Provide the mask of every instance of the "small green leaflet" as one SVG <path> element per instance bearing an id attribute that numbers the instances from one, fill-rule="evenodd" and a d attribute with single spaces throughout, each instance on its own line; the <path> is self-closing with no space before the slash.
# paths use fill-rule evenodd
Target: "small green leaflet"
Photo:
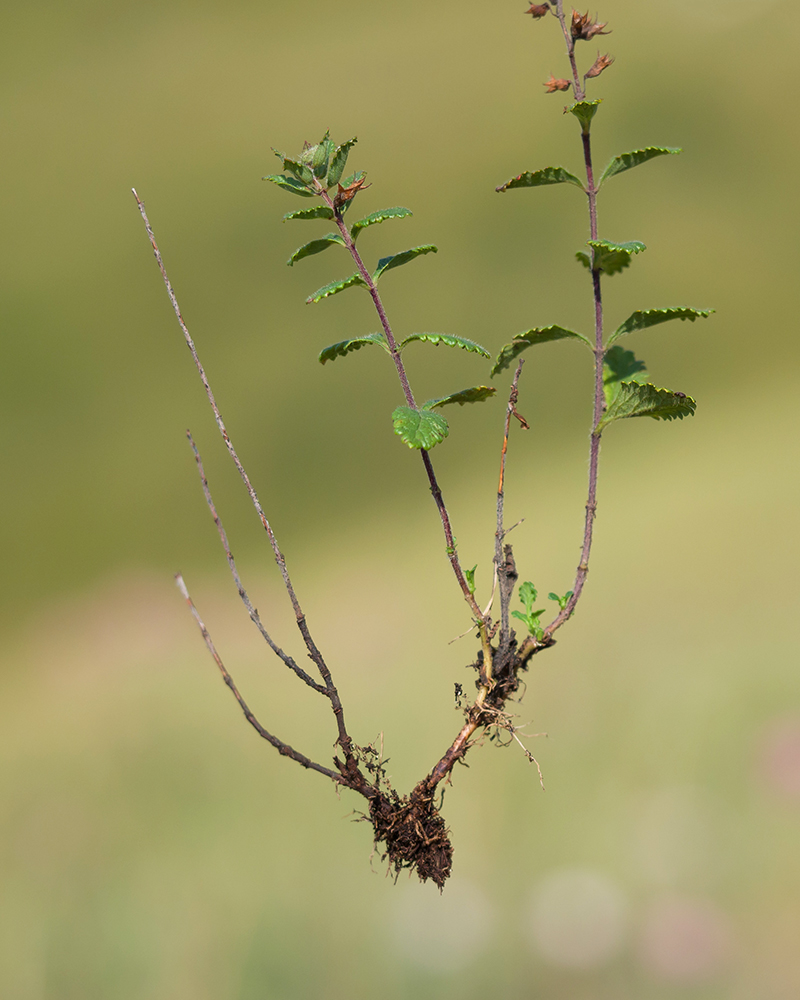
<path id="1" fill-rule="evenodd" d="M 288 213 L 283 217 L 283 221 L 298 220 L 309 220 L 322 219 L 333 220 L 334 216 L 333 210 L 326 206 L 323 205 Z"/>
<path id="2" fill-rule="evenodd" d="M 590 341 L 583 335 L 556 325 L 543 328 L 535 328 L 516 335 L 510 344 L 505 345 L 502 349 L 491 372 L 492 377 L 510 366 L 519 354 L 531 346 L 562 339 L 575 339 L 581 341 L 593 349 Z"/>
<path id="3" fill-rule="evenodd" d="M 392 416 L 394 431 L 411 449 L 418 449 L 429 450 L 442 441 L 448 434 L 448 424 L 444 417 L 427 409 L 417 410 L 407 406 L 399 406 L 393 411 Z"/>
<path id="4" fill-rule="evenodd" d="M 495 191 L 500 192 L 518 188 L 533 187 L 567 183 L 575 184 L 583 190 L 584 186 L 579 178 L 562 167 L 547 167 L 533 172 L 525 172 L 497 187 Z"/>
<path id="5" fill-rule="evenodd" d="M 467 582 L 470 594 L 474 594 L 475 590 L 475 573 L 477 569 L 477 564 L 471 569 L 464 569 L 464 576 Z"/>
<path id="6" fill-rule="evenodd" d="M 468 339 L 448 334 L 434 333 L 414 333 L 402 341 L 399 346 L 401 350 L 408 344 L 412 342 L 429 342 L 435 345 L 442 344 L 449 347 L 456 347 L 489 358 L 490 354 L 487 350 L 478 344 Z"/>
<path id="7" fill-rule="evenodd" d="M 411 211 L 403 207 L 394 207 L 375 212 L 354 223 L 351 228 L 350 232 L 354 242 L 362 230 L 372 225 L 380 223 L 388 219 L 397 218 L 402 218 L 413 215 Z"/>
<path id="8" fill-rule="evenodd" d="M 381 333 L 373 333 L 360 337 L 354 338 L 329 345 L 318 356 L 319 362 L 324 365 L 327 361 L 331 361 L 338 357 L 342 357 L 351 352 L 356 351 L 369 344 L 378 344 L 388 352 L 385 336 Z"/>
<path id="9" fill-rule="evenodd" d="M 312 192 L 308 191 L 303 183 L 298 178 L 286 175 L 267 175 L 261 179 L 270 181 L 285 190 L 303 197 L 313 197 Z"/>
<path id="10" fill-rule="evenodd" d="M 577 102 L 565 109 L 565 113 L 567 112 L 571 113 L 577 117 L 581 124 L 583 133 L 588 135 L 590 128 L 591 122 L 596 113 L 601 100 L 599 100 Z"/>
<path id="11" fill-rule="evenodd" d="M 711 309 L 695 309 L 687 307 L 671 307 L 667 308 L 636 311 L 609 336 L 606 346 L 610 346 L 613 342 L 624 335 L 675 319 L 694 321 L 698 318 L 706 318 L 715 311 Z"/>
<path id="12" fill-rule="evenodd" d="M 463 406 L 468 403 L 484 401 L 494 395 L 497 391 L 495 387 L 479 386 L 475 386 L 449 395 L 441 398 L 429 400 L 424 404 L 423 409 L 430 410 L 447 405 L 456 403 Z"/>
<path id="13" fill-rule="evenodd" d="M 331 233 L 319 239 L 311 241 L 297 249 L 288 260 L 287 263 L 290 267 L 296 262 L 306 257 L 319 253 L 336 244 L 345 245 L 343 238 L 339 234 Z"/>
<path id="14" fill-rule="evenodd" d="M 616 396 L 597 426 L 597 432 L 601 430 L 613 421 L 630 417 L 649 416 L 657 419 L 672 420 L 694 415 L 696 404 L 695 400 L 685 394 L 660 388 L 650 384 L 642 384 L 635 382 L 621 382 Z"/>
<path id="15" fill-rule="evenodd" d="M 651 146 L 621 154 L 611 161 L 602 174 L 598 183 L 598 188 L 606 179 L 644 163 L 656 157 L 663 155 L 676 155 L 682 152 L 681 148 Z"/>
<path id="16" fill-rule="evenodd" d="M 620 244 L 606 240 L 591 241 L 587 244 L 593 248 L 593 254 L 591 259 L 585 252 L 577 252 L 576 257 L 588 270 L 597 269 L 609 276 L 620 272 L 630 264 L 631 255 L 645 251 L 646 245 L 639 241 L 630 241 Z"/>
<path id="17" fill-rule="evenodd" d="M 603 385 L 607 409 L 613 403 L 620 391 L 620 385 L 623 381 L 628 382 L 647 383 L 649 379 L 644 362 L 636 359 L 634 354 L 617 345 L 606 352 L 604 358 Z"/>
<path id="18" fill-rule="evenodd" d="M 372 277 L 375 282 L 387 271 L 411 261 L 417 257 L 425 254 L 438 252 L 438 248 L 433 245 L 422 245 L 391 256 L 380 259 L 377 267 Z"/>
<path id="19" fill-rule="evenodd" d="M 327 179 L 327 186 L 331 187 L 336 185 L 340 182 L 347 160 L 350 149 L 356 144 L 357 139 L 354 137 L 336 148 L 331 159 Z"/>
<path id="20" fill-rule="evenodd" d="M 327 297 L 335 294 L 345 289 L 355 285 L 364 285 L 364 281 L 357 272 L 347 278 L 332 282 L 319 289 L 305 301 L 309 304 L 315 303 Z"/>

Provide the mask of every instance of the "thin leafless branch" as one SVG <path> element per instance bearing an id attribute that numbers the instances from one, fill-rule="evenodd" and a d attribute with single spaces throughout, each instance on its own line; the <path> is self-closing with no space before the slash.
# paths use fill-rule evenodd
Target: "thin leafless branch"
<path id="1" fill-rule="evenodd" d="M 277 749 L 279 753 L 292 759 L 305 768 L 317 771 L 339 784 L 347 784 L 346 779 L 332 770 L 313 761 L 273 735 L 263 727 L 244 700 L 218 654 L 208 631 L 191 598 L 182 576 L 178 573 L 175 578 L 177 585 L 188 605 L 202 635 L 206 645 L 222 675 L 224 681 L 231 691 L 239 704 L 246 718 L 260 736 Z"/>
<path id="2" fill-rule="evenodd" d="M 205 498 L 220 537 L 229 567 L 240 597 L 246 608 L 251 619 L 273 652 L 299 677 L 310 687 L 327 697 L 328 693 L 327 688 L 317 683 L 295 662 L 293 658 L 276 645 L 264 626 L 243 585 L 229 545 L 227 535 L 216 508 L 211 494 L 201 457 L 190 431 L 187 430 L 187 437 L 193 451 Z"/>

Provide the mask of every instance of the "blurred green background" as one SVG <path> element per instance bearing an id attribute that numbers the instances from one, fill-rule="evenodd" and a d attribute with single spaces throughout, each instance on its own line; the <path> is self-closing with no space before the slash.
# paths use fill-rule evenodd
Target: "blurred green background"
<path id="1" fill-rule="evenodd" d="M 445 895 L 405 877 L 394 887 L 352 812 L 362 804 L 275 755 L 247 727 L 220 681 L 171 580 L 181 569 L 228 665 L 265 724 L 310 755 L 329 761 L 333 731 L 326 708 L 266 658 L 232 588 L 182 432 L 193 429 L 247 584 L 278 641 L 302 656 L 266 542 L 224 452 L 159 277 L 129 188 L 143 195 L 178 296 L 230 428 L 279 536 L 316 636 L 334 670 L 355 738 L 365 744 L 383 734 L 395 785 L 407 791 L 444 749 L 459 725 L 451 692 L 474 654 L 470 639 L 447 645 L 467 625 L 419 463 L 392 435 L 388 413 L 401 399 L 388 359 L 372 350 L 321 368 L 315 356 L 327 343 L 377 328 L 366 296 L 354 291 L 306 308 L 308 293 L 351 269 L 337 250 L 286 269 L 287 255 L 326 224 L 279 225 L 282 213 L 305 205 L 259 179 L 277 166 L 269 147 L 296 150 L 307 139 L 360 137 L 350 162 L 370 175 L 355 212 L 406 204 L 415 217 L 368 230 L 360 241 L 368 260 L 428 241 L 440 252 L 386 278 L 381 288 L 396 331 L 441 330 L 476 339 L 493 351 L 532 324 L 591 325 L 587 284 L 572 256 L 586 238 L 585 204 L 570 187 L 496 195 L 493 187 L 520 171 L 557 163 L 580 168 L 577 127 L 541 83 L 565 68 L 556 23 L 523 17 L 524 3 L 284 4 L 32 0 L 3 6 L 2 377 L 2 859 L 0 995 L 8 1000 L 248 1000 L 516 996 L 558 1000 L 794 1000 L 800 993 L 800 722 L 796 618 L 798 454 L 797 241 L 797 6 L 786 1 L 603 3 L 615 65 L 592 90 L 606 99 L 594 129 L 597 161 L 646 144 L 682 145 L 685 152 L 612 180 L 602 194 L 601 235 L 649 244 L 625 276 L 606 284 L 607 319 L 617 324 L 634 309 L 683 304 L 718 309 L 709 321 L 658 327 L 629 342 L 658 382 L 697 397 L 697 417 L 672 426 L 644 420 L 614 426 L 604 440 L 595 552 L 585 599 L 554 650 L 534 661 L 520 712 L 545 775 L 546 795 L 518 748 L 476 750 L 444 800 L 457 852 Z M 520 407 L 534 428 L 512 438 L 507 505 L 520 571 L 546 592 L 570 587 L 582 525 L 592 376 L 582 351 L 558 343 L 528 354 Z M 476 562 L 483 594 L 489 582 L 501 401 L 452 413 L 450 439 L 434 453 L 466 566 Z M 406 356 L 421 399 L 486 380 L 482 361 L 418 344 Z"/>

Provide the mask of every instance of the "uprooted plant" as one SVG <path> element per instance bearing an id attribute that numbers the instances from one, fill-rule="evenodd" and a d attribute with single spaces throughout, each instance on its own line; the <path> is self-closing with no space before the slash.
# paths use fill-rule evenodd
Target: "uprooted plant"
<path id="1" fill-rule="evenodd" d="M 345 221 L 358 195 L 367 187 L 364 171 L 343 175 L 356 139 L 337 145 L 326 135 L 315 145 L 307 143 L 297 158 L 278 153 L 283 172 L 266 178 L 286 192 L 315 204 L 286 214 L 285 221 L 327 221 L 334 230 L 299 247 L 288 261 L 290 265 L 335 246 L 350 258 L 354 272 L 319 289 L 306 300 L 312 304 L 352 287 L 363 287 L 372 299 L 381 330 L 327 346 L 318 357 L 323 364 L 368 346 L 383 348 L 395 367 L 404 400 L 392 413 L 394 432 L 420 455 L 442 526 L 448 558 L 477 636 L 475 695 L 470 699 L 455 685 L 464 721 L 444 754 L 406 797 L 392 788 L 377 749 L 358 745 L 348 731 L 341 698 L 324 657 L 315 643 L 272 528 L 230 438 L 173 291 L 141 200 L 136 198 L 171 301 L 204 386 L 219 429 L 266 532 L 317 680 L 274 642 L 244 588 L 210 492 L 198 449 L 189 435 L 205 495 L 240 596 L 254 624 L 275 655 L 311 689 L 328 700 L 335 719 L 337 750 L 330 767 L 311 760 L 266 730 L 250 710 L 222 662 L 180 576 L 177 581 L 225 681 L 255 730 L 282 754 L 365 797 L 375 842 L 396 873 L 407 867 L 441 887 L 451 872 L 452 850 L 447 828 L 435 800 L 440 786 L 483 734 L 518 736 L 506 707 L 517 693 L 532 656 L 555 645 L 555 633 L 570 619 L 582 594 L 588 571 L 597 498 L 598 463 L 601 439 L 608 425 L 620 419 L 643 416 L 669 420 L 694 414 L 695 402 L 687 394 L 655 387 L 641 362 L 616 342 L 625 335 L 674 319 L 694 321 L 711 310 L 677 307 L 637 310 L 605 337 L 601 291 L 603 280 L 623 272 L 646 245 L 636 240 L 617 242 L 600 236 L 597 209 L 599 189 L 612 177 L 659 156 L 680 153 L 678 148 L 650 146 L 618 155 L 597 178 L 593 161 L 591 128 L 601 101 L 587 99 L 586 86 L 614 63 L 611 55 L 600 55 L 581 77 L 576 59 L 576 43 L 607 34 L 607 25 L 577 11 L 565 15 L 562 0 L 530 5 L 532 19 L 556 18 L 565 41 L 571 75 L 564 79 L 549 78 L 547 93 L 571 92 L 572 102 L 566 109 L 579 123 L 585 181 L 561 166 L 525 171 L 497 188 L 498 192 L 565 183 L 579 187 L 587 197 L 590 238 L 576 257 L 588 273 L 594 309 L 594 332 L 589 336 L 555 325 L 534 327 L 515 336 L 499 353 L 491 371 L 492 377 L 516 365 L 505 409 L 493 548 L 493 585 L 484 609 L 476 598 L 475 571 L 463 567 L 449 515 L 430 454 L 449 434 L 442 408 L 488 400 L 497 390 L 480 384 L 420 404 L 414 395 L 403 360 L 407 347 L 420 342 L 464 350 L 487 360 L 491 354 L 473 341 L 444 333 L 414 333 L 400 338 L 391 327 L 377 286 L 385 274 L 437 249 L 428 243 L 380 259 L 372 269 L 365 263 L 357 243 L 365 228 L 412 214 L 404 207 L 378 210 L 350 224 Z M 594 364 L 593 414 L 590 438 L 588 494 L 581 551 L 572 589 L 562 596 L 549 594 L 558 612 L 544 625 L 533 582 L 524 581 L 517 591 L 523 610 L 510 610 L 518 574 L 504 522 L 505 467 L 511 427 L 528 428 L 516 407 L 524 351 L 533 346 L 565 338 L 587 347 Z M 519 635 L 511 626 L 512 617 L 524 624 Z M 493 618 L 495 599 L 500 613 Z"/>

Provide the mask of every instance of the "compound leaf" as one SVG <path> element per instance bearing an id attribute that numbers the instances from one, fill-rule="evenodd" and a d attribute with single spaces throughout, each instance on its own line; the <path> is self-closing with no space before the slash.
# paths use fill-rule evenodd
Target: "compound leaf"
<path id="1" fill-rule="evenodd" d="M 288 213 L 283 217 L 283 221 L 298 220 L 309 220 L 322 219 L 333 220 L 334 214 L 332 209 L 323 205 Z"/>
<path id="2" fill-rule="evenodd" d="M 562 339 L 575 339 L 584 343 L 593 350 L 591 342 L 583 335 L 556 325 L 543 328 L 535 328 L 516 335 L 510 344 L 505 345 L 502 349 L 491 372 L 492 377 L 511 365 L 518 355 L 531 346 Z"/>
<path id="3" fill-rule="evenodd" d="M 433 245 L 421 245 L 391 256 L 380 259 L 377 267 L 373 275 L 373 279 L 376 283 L 380 277 L 387 271 L 407 263 L 419 256 L 434 252 L 438 252 L 438 248 Z"/>
<path id="4" fill-rule="evenodd" d="M 706 318 L 715 311 L 708 309 L 695 309 L 687 307 L 672 307 L 668 308 L 644 310 L 635 312 L 609 336 L 606 346 L 610 346 L 614 341 L 627 334 L 675 319 L 694 321 L 698 318 Z"/>
<path id="5" fill-rule="evenodd" d="M 585 101 L 576 102 L 565 110 L 576 116 L 580 122 L 584 134 L 588 134 L 590 129 L 591 122 L 596 113 L 601 100 L 598 99 L 590 101 Z"/>
<path id="6" fill-rule="evenodd" d="M 380 223 L 388 219 L 397 218 L 403 218 L 414 214 L 405 207 L 394 207 L 377 211 L 359 220 L 352 225 L 350 232 L 354 242 L 362 230 L 372 225 Z"/>
<path id="7" fill-rule="evenodd" d="M 643 416 L 649 416 L 657 419 L 672 420 L 694 415 L 696 408 L 695 400 L 684 394 L 657 387 L 649 383 L 623 382 L 619 384 L 618 392 L 597 427 L 598 432 L 614 420 Z"/>
<path id="8" fill-rule="evenodd" d="M 591 240 L 587 243 L 593 248 L 592 259 L 584 252 L 578 252 L 575 257 L 588 269 L 597 269 L 609 276 L 620 272 L 629 265 L 632 255 L 645 251 L 646 245 L 639 241 L 631 241 L 621 244 L 606 240 Z"/>
<path id="9" fill-rule="evenodd" d="M 336 148 L 331 158 L 326 183 L 329 188 L 336 185 L 340 182 L 347 160 L 350 149 L 356 144 L 357 138 L 354 137 Z"/>
<path id="10" fill-rule="evenodd" d="M 336 244 L 345 245 L 343 238 L 339 234 L 332 233 L 320 238 L 309 242 L 297 249 L 291 256 L 287 262 L 288 266 L 293 266 L 294 263 L 306 257 L 319 253 Z"/>
<path id="11" fill-rule="evenodd" d="M 423 410 L 430 410 L 447 405 L 456 403 L 463 406 L 468 403 L 481 402 L 491 397 L 497 391 L 495 387 L 479 386 L 475 386 L 449 395 L 441 398 L 429 400 L 423 406 Z"/>
<path id="12" fill-rule="evenodd" d="M 624 153 L 614 158 L 605 169 L 598 183 L 598 188 L 607 179 L 619 173 L 623 172 L 661 155 L 676 155 L 682 152 L 682 148 L 649 146 L 645 148 Z"/>
<path id="13" fill-rule="evenodd" d="M 280 175 L 267 175 L 261 179 L 271 181 L 281 188 L 302 197 L 313 197 L 312 192 L 307 189 L 301 180 L 294 176 Z"/>
<path id="14" fill-rule="evenodd" d="M 327 297 L 335 294 L 345 289 L 355 285 L 364 285 L 364 281 L 357 272 L 347 278 L 332 282 L 319 289 L 305 300 L 307 304 L 315 303 Z"/>
<path id="15" fill-rule="evenodd" d="M 388 353 L 388 348 L 384 334 L 380 333 L 374 333 L 342 341 L 328 346 L 319 354 L 318 361 L 324 365 L 327 361 L 331 361 L 338 357 L 342 357 L 351 352 L 356 351 L 369 344 L 380 344 Z"/>
<path id="16" fill-rule="evenodd" d="M 562 183 L 569 183 L 574 184 L 584 190 L 584 186 L 578 177 L 568 171 L 564 167 L 548 167 L 532 172 L 524 172 L 501 185 L 496 188 L 497 192 L 520 188 L 552 185 Z"/>
<path id="17" fill-rule="evenodd" d="M 435 345 L 442 344 L 449 347 L 457 347 L 469 352 L 476 353 L 486 358 L 490 358 L 490 353 L 480 345 L 468 339 L 453 335 L 437 333 L 414 333 L 403 340 L 399 346 L 401 350 L 408 344 L 415 341 L 424 342 L 430 342 Z"/>
<path id="18" fill-rule="evenodd" d="M 392 416 L 394 431 L 410 448 L 429 450 L 442 441 L 448 434 L 448 424 L 444 417 L 427 409 L 417 410 L 407 406 L 399 406 L 393 411 Z"/>

